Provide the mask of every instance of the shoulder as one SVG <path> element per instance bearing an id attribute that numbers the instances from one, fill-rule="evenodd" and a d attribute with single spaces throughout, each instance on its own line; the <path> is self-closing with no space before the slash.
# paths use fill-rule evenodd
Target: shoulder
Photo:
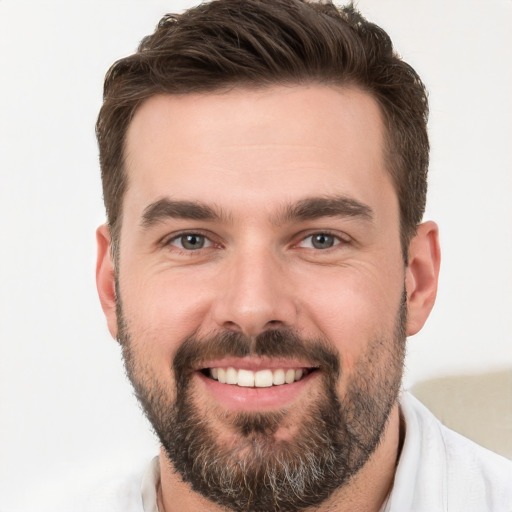
<path id="1" fill-rule="evenodd" d="M 420 446 L 421 456 L 417 463 L 424 466 L 424 473 L 428 474 L 431 484 L 438 486 L 438 492 L 447 510 L 507 512 L 512 511 L 512 461 L 488 450 L 441 424 L 430 411 L 410 394 L 404 393 L 401 399 L 401 406 L 407 416 L 406 428 L 412 430 Z"/>
<path id="2" fill-rule="evenodd" d="M 462 504 L 468 507 L 473 503 L 478 502 L 487 503 L 490 511 L 512 511 L 512 461 L 493 452 L 481 446 L 440 424 L 440 430 L 446 453 L 446 473 L 448 493 L 448 503 Z"/>
<path id="3" fill-rule="evenodd" d="M 142 467 L 128 470 L 108 471 L 97 469 L 77 472 L 34 494 L 23 510 L 43 512 L 144 512 L 141 490 L 141 484 L 147 467 Z"/>
<path id="4" fill-rule="evenodd" d="M 74 500 L 75 508 L 71 509 L 77 512 L 99 512 L 108 510 L 110 512 L 142 512 L 143 510 L 141 495 L 141 472 L 134 472 L 134 473 L 115 476 L 96 484 L 93 488 L 79 496 L 78 500 Z"/>

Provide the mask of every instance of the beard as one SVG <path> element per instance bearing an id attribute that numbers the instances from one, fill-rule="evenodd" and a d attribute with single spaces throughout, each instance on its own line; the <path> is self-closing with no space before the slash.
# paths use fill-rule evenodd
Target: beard
<path id="1" fill-rule="evenodd" d="M 375 339 L 370 341 L 346 381 L 342 397 L 337 389 L 343 370 L 341 359 L 332 342 L 325 339 L 309 340 L 286 328 L 266 331 L 253 339 L 229 330 L 202 340 L 193 334 L 182 342 L 173 358 L 174 386 L 161 382 L 137 348 L 137 344 L 129 332 L 118 300 L 119 341 L 122 347 L 126 371 L 138 398 L 174 469 L 195 492 L 225 508 L 235 511 L 270 512 L 294 512 L 316 507 L 348 483 L 367 462 L 378 446 L 400 389 L 405 356 L 406 324 L 406 297 L 404 293 L 395 321 L 393 339 Z M 232 357 L 248 356 L 300 359 L 317 368 L 321 375 L 321 390 L 304 410 L 297 421 L 297 411 L 282 410 L 267 412 L 221 412 L 208 404 L 202 404 L 191 383 L 194 371 L 202 361 Z M 294 425 L 292 437 L 276 436 L 277 430 Z M 230 442 L 223 441 L 222 432 L 234 433 Z M 223 427 L 220 431 L 212 421 L 215 416 Z"/>

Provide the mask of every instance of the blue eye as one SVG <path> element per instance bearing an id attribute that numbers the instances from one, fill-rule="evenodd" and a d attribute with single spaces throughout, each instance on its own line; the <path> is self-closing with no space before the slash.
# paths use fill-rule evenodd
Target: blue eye
<path id="1" fill-rule="evenodd" d="M 326 233 L 316 233 L 305 237 L 299 245 L 302 247 L 318 249 L 319 250 L 323 250 L 331 248 L 340 243 L 340 239 L 333 235 Z"/>
<path id="2" fill-rule="evenodd" d="M 211 245 L 211 243 L 205 236 L 197 234 L 191 233 L 189 234 L 184 234 L 172 239 L 169 243 L 181 249 L 184 249 L 188 251 L 192 251 L 202 249 Z"/>
<path id="3" fill-rule="evenodd" d="M 335 237 L 331 235 L 321 233 L 319 234 L 312 235 L 311 240 L 312 246 L 318 249 L 327 249 L 332 247 L 335 243 Z"/>

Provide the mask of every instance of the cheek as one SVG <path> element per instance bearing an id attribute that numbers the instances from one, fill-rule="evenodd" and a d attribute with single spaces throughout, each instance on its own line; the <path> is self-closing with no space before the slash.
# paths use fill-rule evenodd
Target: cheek
<path id="1" fill-rule="evenodd" d="M 402 296 L 403 286 L 403 270 L 390 268 L 389 272 L 383 273 L 375 266 L 360 266 L 356 267 L 347 267 L 316 275 L 313 283 L 303 279 L 301 289 L 302 302 L 301 307 L 308 322 L 308 330 L 319 332 L 335 345 L 340 354 L 345 370 L 352 368 L 364 351 L 370 341 L 391 339 L 394 335 L 397 316 Z"/>
<path id="2" fill-rule="evenodd" d="M 133 340 L 144 352 L 146 360 L 151 359 L 156 366 L 168 368 L 176 351 L 184 340 L 198 329 L 207 311 L 204 294 L 199 286 L 189 280 L 171 279 L 163 273 L 143 280 L 136 280 L 128 278 L 122 282 L 121 289 L 124 316 Z M 134 271 L 132 275 L 138 275 Z"/>

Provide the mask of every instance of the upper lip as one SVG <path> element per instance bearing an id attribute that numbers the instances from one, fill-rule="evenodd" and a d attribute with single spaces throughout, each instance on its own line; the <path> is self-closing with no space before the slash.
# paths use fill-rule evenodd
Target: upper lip
<path id="1" fill-rule="evenodd" d="M 245 358 L 229 357 L 208 361 L 200 364 L 196 369 L 199 370 L 203 370 L 209 368 L 223 368 L 232 367 L 238 369 L 244 369 L 254 371 L 265 369 L 275 370 L 280 369 L 314 368 L 319 366 L 313 364 L 298 360 L 282 358 L 268 358 L 250 357 L 243 357 Z"/>

